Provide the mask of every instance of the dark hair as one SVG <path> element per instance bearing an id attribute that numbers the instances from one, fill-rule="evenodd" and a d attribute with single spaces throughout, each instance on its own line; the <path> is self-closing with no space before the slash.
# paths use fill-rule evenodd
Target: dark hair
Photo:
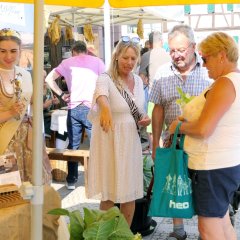
<path id="1" fill-rule="evenodd" d="M 77 41 L 77 43 L 76 41 L 72 47 L 72 52 L 75 51 L 73 52 L 80 53 L 87 53 L 87 47 L 85 42 L 83 41 Z"/>
<path id="2" fill-rule="evenodd" d="M 141 56 L 145 53 L 149 51 L 149 48 L 145 47 L 141 49 L 140 54 Z"/>

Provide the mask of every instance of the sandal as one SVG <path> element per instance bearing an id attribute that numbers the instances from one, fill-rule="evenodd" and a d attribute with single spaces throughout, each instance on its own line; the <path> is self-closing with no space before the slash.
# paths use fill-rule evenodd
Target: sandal
<path id="1" fill-rule="evenodd" d="M 166 239 L 169 240 L 185 240 L 187 237 L 186 231 L 184 235 L 185 236 L 181 236 L 174 232 L 173 232 L 171 233 L 170 233 L 168 238 Z"/>

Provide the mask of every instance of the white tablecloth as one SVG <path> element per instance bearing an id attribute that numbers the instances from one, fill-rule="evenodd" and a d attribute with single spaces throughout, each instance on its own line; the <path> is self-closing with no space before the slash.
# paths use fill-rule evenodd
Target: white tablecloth
<path id="1" fill-rule="evenodd" d="M 53 131 L 57 131 L 59 134 L 64 135 L 64 132 L 67 132 L 67 110 L 55 110 L 52 112 L 51 119 L 51 124 L 50 129 Z"/>

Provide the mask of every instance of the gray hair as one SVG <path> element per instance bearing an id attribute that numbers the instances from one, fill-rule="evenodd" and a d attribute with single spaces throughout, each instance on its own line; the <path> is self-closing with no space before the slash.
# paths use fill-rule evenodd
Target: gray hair
<path id="1" fill-rule="evenodd" d="M 182 35 L 186 36 L 189 39 L 190 43 L 195 43 L 195 39 L 193 30 L 190 26 L 182 24 L 178 25 L 177 25 L 172 28 L 168 35 L 168 40 L 170 40 L 181 34 Z"/>
<path id="2" fill-rule="evenodd" d="M 151 32 L 149 35 L 149 43 L 152 44 L 155 42 L 163 41 L 162 40 L 162 33 L 158 31 L 153 31 L 155 32 Z"/>

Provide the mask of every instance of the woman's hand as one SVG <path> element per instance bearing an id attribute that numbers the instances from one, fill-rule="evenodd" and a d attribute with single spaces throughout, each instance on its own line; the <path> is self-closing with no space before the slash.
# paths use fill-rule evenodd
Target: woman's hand
<path id="1" fill-rule="evenodd" d="M 182 117 L 184 116 L 178 116 L 178 119 L 175 120 L 170 124 L 169 129 L 168 128 L 170 134 L 174 134 L 175 130 L 177 126 L 180 121 L 182 122 L 187 121 Z"/>
<path id="2" fill-rule="evenodd" d="M 148 126 L 151 122 L 151 120 L 148 115 L 145 115 L 139 122 L 138 120 L 138 125 L 140 125 L 144 127 Z"/>
<path id="3" fill-rule="evenodd" d="M 17 116 L 21 115 L 22 111 L 24 110 L 24 106 L 26 106 L 22 103 L 24 102 L 19 101 L 17 102 L 15 102 L 12 106 L 10 111 L 11 111 L 13 117 L 17 117 Z"/>
<path id="4" fill-rule="evenodd" d="M 54 95 L 53 94 L 52 104 L 56 105 L 60 103 L 59 99 Z"/>
<path id="5" fill-rule="evenodd" d="M 52 106 L 53 102 L 52 99 L 49 99 L 45 101 L 43 105 L 44 110 L 46 108 L 50 108 L 48 107 Z"/>
<path id="6" fill-rule="evenodd" d="M 107 107 L 105 108 L 103 108 L 100 113 L 100 124 L 104 132 L 105 130 L 106 134 L 109 130 L 109 129 L 113 130 L 113 128 L 112 117 L 110 109 Z"/>

